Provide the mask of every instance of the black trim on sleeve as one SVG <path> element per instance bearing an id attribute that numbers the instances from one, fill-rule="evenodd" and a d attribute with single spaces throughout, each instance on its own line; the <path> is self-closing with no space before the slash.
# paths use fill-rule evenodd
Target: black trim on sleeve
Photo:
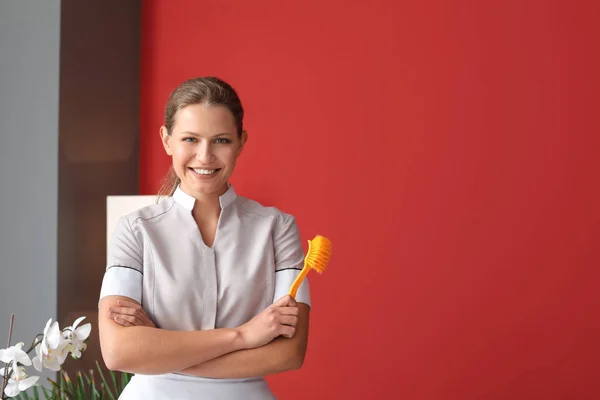
<path id="1" fill-rule="evenodd" d="M 296 270 L 300 271 L 303 269 L 301 268 L 297 268 L 292 267 L 288 268 L 285 268 L 278 270 L 275 271 L 276 273 L 281 271 L 288 270 Z"/>
<path id="2" fill-rule="evenodd" d="M 115 265 L 107 267 L 107 272 L 108 270 L 108 269 L 117 267 L 120 268 L 124 268 L 133 270 L 138 272 L 143 275 L 142 271 L 139 270 L 135 268 L 127 266 L 118 265 Z"/>

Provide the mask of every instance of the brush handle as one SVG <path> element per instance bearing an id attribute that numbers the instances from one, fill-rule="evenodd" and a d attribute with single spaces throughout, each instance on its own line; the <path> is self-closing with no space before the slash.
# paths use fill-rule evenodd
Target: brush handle
<path id="1" fill-rule="evenodd" d="M 307 264 L 306 260 L 305 260 L 303 269 L 302 269 L 300 273 L 296 278 L 292 285 L 289 294 L 294 300 L 298 289 L 310 270 L 310 268 Z"/>
<path id="2" fill-rule="evenodd" d="M 295 299 L 298 290 L 302 282 L 307 275 L 310 269 L 308 262 L 309 255 L 311 254 L 312 242 L 308 239 L 308 250 L 304 258 L 303 268 L 300 273 L 296 278 L 291 287 L 289 293 L 290 296 Z"/>

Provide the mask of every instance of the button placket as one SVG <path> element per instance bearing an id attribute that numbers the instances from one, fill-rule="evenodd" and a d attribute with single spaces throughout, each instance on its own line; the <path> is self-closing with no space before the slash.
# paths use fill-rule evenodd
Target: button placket
<path id="1" fill-rule="evenodd" d="M 216 259 L 214 250 L 204 246 L 203 253 L 204 269 L 203 267 L 204 275 L 204 293 L 203 297 L 204 305 L 203 309 L 204 313 L 202 317 L 203 325 L 207 329 L 214 329 L 216 324 L 217 304 L 218 282 L 216 270 Z"/>

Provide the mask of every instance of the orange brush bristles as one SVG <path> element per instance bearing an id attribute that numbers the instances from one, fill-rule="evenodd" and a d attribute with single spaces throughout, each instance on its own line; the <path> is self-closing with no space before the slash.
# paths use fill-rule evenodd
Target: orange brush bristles
<path id="1" fill-rule="evenodd" d="M 332 253 L 332 245 L 330 240 L 322 236 L 318 235 L 311 241 L 309 241 L 309 249 L 306 258 L 305 262 L 308 263 L 309 267 L 315 270 L 319 273 L 323 273 L 326 268 Z"/>
<path id="2" fill-rule="evenodd" d="M 312 240 L 308 240 L 308 251 L 304 261 L 304 266 L 301 272 L 295 280 L 289 292 L 290 296 L 295 298 L 298 289 L 308 273 L 312 268 L 319 273 L 324 272 L 330 259 L 332 251 L 332 245 L 330 240 L 322 236 L 318 235 Z"/>

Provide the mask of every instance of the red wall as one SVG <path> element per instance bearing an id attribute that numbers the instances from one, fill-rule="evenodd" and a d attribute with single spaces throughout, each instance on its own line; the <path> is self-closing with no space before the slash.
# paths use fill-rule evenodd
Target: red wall
<path id="1" fill-rule="evenodd" d="M 314 1 L 158 0 L 144 2 L 143 32 L 140 193 L 155 193 L 169 163 L 160 145 L 158 132 L 167 95 L 180 81 L 197 75 L 218 75 L 236 86 L 246 107 L 249 142 L 232 179 L 239 193 L 296 214 L 304 240 L 320 233 L 333 239 L 335 255 L 325 275 L 311 275 L 313 301 L 309 350 L 303 369 L 268 379 L 280 399 L 596 399 L 600 394 L 600 336 L 599 255 L 600 219 L 599 101 L 598 2 L 538 1 Z"/>

